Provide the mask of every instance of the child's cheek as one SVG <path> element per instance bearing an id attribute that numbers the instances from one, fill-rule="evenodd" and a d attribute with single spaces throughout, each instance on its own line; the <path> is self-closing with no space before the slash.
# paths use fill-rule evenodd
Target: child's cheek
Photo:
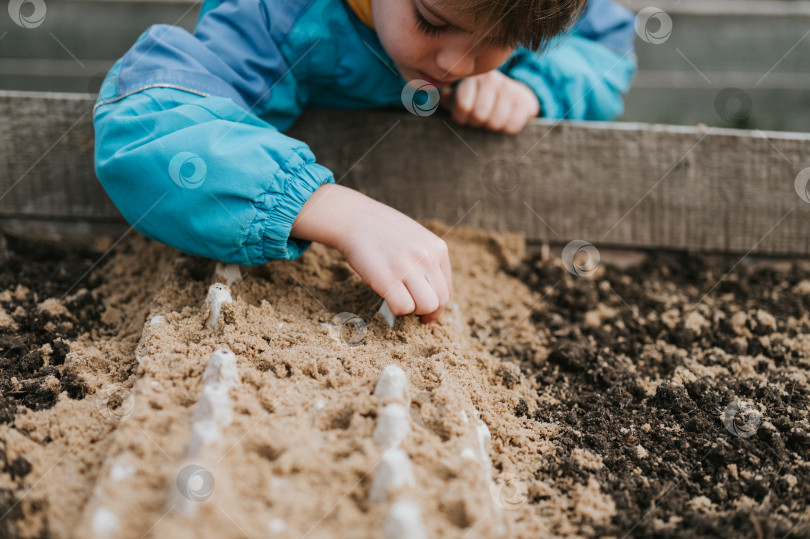
<path id="1" fill-rule="evenodd" d="M 420 42 L 415 39 L 408 39 L 404 36 L 399 36 L 398 39 L 393 40 L 386 51 L 397 66 L 400 71 L 405 71 L 402 75 L 407 79 L 409 75 L 414 75 L 414 72 L 425 68 L 424 52 L 419 48 Z"/>
<path id="2" fill-rule="evenodd" d="M 478 66 L 482 72 L 488 72 L 499 68 L 509 59 L 514 52 L 514 50 L 512 49 L 495 48 L 485 52 L 478 57 Z"/>
<path id="3" fill-rule="evenodd" d="M 406 80 L 416 77 L 419 70 L 434 71 L 430 55 L 430 40 L 420 32 L 415 23 L 411 12 L 413 8 L 409 0 L 372 0 L 372 11 L 378 36 L 386 52 Z"/>

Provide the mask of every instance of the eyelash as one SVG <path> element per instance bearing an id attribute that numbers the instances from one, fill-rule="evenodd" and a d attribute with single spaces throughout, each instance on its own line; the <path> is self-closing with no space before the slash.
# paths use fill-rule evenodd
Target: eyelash
<path id="1" fill-rule="evenodd" d="M 416 24 L 420 31 L 429 36 L 435 36 L 439 35 L 444 32 L 447 28 L 447 26 L 437 26 L 432 24 L 424 18 L 418 10 L 414 8 L 414 15 Z"/>

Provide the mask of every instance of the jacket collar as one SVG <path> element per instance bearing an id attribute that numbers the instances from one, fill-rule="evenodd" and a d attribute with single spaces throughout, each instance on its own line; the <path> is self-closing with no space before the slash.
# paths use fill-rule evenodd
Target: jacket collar
<path id="1" fill-rule="evenodd" d="M 357 17 L 369 28 L 374 29 L 374 25 L 371 7 L 371 0 L 347 0 L 347 2 Z"/>

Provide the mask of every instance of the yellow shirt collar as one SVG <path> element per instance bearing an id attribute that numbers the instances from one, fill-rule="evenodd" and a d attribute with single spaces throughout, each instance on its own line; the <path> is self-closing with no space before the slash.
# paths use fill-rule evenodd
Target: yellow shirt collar
<path id="1" fill-rule="evenodd" d="M 346 0 L 359 19 L 367 26 L 372 29 L 374 29 L 374 25 L 371 7 L 371 0 Z"/>

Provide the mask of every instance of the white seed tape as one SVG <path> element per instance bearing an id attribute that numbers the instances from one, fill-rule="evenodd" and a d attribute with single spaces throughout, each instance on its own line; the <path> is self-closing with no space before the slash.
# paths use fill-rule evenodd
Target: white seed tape
<path id="1" fill-rule="evenodd" d="M 188 445 L 186 453 L 187 458 L 193 458 L 201 454 L 204 448 L 210 446 L 220 440 L 222 436 L 219 428 L 213 420 L 197 421 L 193 423 L 191 436 Z"/>
<path id="2" fill-rule="evenodd" d="M 120 527 L 120 523 L 115 514 L 105 507 L 97 507 L 92 516 L 91 526 L 94 533 L 97 537 L 109 537 L 116 533 Z"/>
<path id="3" fill-rule="evenodd" d="M 396 319 L 395 315 L 392 312 L 386 300 L 384 300 L 379 310 L 378 311 L 388 325 L 392 328 L 394 327 Z"/>
<path id="4" fill-rule="evenodd" d="M 473 413 L 471 417 L 475 423 L 475 427 L 468 430 L 463 437 L 463 448 L 460 454 L 461 459 L 476 461 L 481 465 L 484 478 L 488 485 L 492 480 L 492 462 L 489 453 L 491 441 L 491 433 L 486 423 L 480 419 L 480 412 L 473 407 Z M 467 414 L 465 414 L 461 417 L 468 423 Z"/>
<path id="5" fill-rule="evenodd" d="M 192 421 L 196 423 L 198 422 L 211 421 L 219 427 L 228 427 L 232 422 L 233 418 L 232 407 L 229 396 L 230 387 L 223 384 L 213 384 L 204 386 L 202 393 L 193 413 Z"/>
<path id="6" fill-rule="evenodd" d="M 219 329 L 219 317 L 221 312 L 222 306 L 226 303 L 232 302 L 232 298 L 228 287 L 220 283 L 216 283 L 209 288 L 207 299 L 210 306 L 210 315 L 207 323 L 215 329 Z"/>
<path id="7" fill-rule="evenodd" d="M 184 460 L 186 464 L 177 477 L 182 477 L 184 471 L 191 466 L 204 471 L 210 476 L 210 472 L 199 466 L 190 464 L 201 456 L 206 449 L 219 443 L 222 439 L 221 429 L 230 425 L 233 419 L 233 407 L 229 395 L 230 389 L 239 384 L 240 380 L 235 354 L 231 351 L 223 348 L 212 353 L 202 377 L 203 385 L 202 392 L 192 414 L 192 431 Z M 207 499 L 213 486 L 203 484 L 206 496 L 192 499 L 189 494 L 193 489 L 191 478 L 199 479 L 203 476 L 195 472 L 191 477 L 185 477 L 186 483 L 173 490 L 168 500 L 169 506 L 187 517 L 193 516 L 197 512 L 198 501 Z M 184 488 L 187 492 L 183 493 Z"/>
<path id="8" fill-rule="evenodd" d="M 287 527 L 286 523 L 283 519 L 277 518 L 273 518 L 268 525 L 268 529 L 270 533 L 274 535 L 281 534 L 286 531 Z"/>
<path id="9" fill-rule="evenodd" d="M 478 461 L 481 464 L 484 477 L 489 484 L 492 480 L 492 465 L 489 453 L 489 449 L 491 441 L 491 434 L 489 429 L 485 422 L 480 419 L 480 412 L 475 410 L 475 420 L 476 425 L 469 434 L 465 436 L 465 447 L 461 453 L 461 458 Z"/>
<path id="10" fill-rule="evenodd" d="M 476 459 L 481 463 L 483 475 L 485 480 L 488 485 L 493 485 L 493 476 L 491 459 L 489 455 L 489 449 L 491 441 L 491 434 L 489 429 L 485 422 L 480 419 L 480 412 L 475 409 L 475 414 L 477 418 L 477 423 L 475 433 L 477 440 Z M 490 506 L 494 507 L 496 515 L 502 515 L 501 511 L 502 507 L 497 502 Z M 490 502 L 495 502 L 494 497 Z M 466 455 L 469 458 L 471 452 Z M 466 456 L 462 453 L 462 457 Z"/>
<path id="11" fill-rule="evenodd" d="M 380 410 L 373 438 L 378 445 L 388 446 L 383 455 L 373 477 L 369 498 L 372 503 L 382 503 L 407 487 L 414 487 L 416 482 L 409 457 L 398 445 L 406 438 L 411 429 L 409 413 L 405 405 L 408 401 L 408 379 L 402 368 L 396 365 L 389 365 L 382 372 L 375 387 L 374 394 L 383 406 Z M 400 500 L 391 507 L 384 524 L 383 535 L 386 539 L 422 539 L 427 537 L 420 509 L 412 502 Z"/>
<path id="12" fill-rule="evenodd" d="M 114 462 L 110 468 L 109 479 L 114 482 L 126 480 L 135 475 L 136 470 L 133 465 L 125 462 Z"/>
<path id="13" fill-rule="evenodd" d="M 116 534 L 120 527 L 120 523 L 118 518 L 110 509 L 103 505 L 105 498 L 105 490 L 102 484 L 97 484 L 94 488 L 91 501 L 88 506 L 95 506 L 91 519 L 91 528 L 94 536 L 102 538 L 112 536 Z M 121 482 L 133 477 L 136 471 L 134 465 L 120 460 L 116 460 L 111 464 L 108 476 L 108 482 Z"/>
<path id="14" fill-rule="evenodd" d="M 476 431 L 479 447 L 480 455 L 485 462 L 489 463 L 488 448 L 491 438 L 491 434 L 489 428 L 483 421 L 479 419 Z"/>
<path id="15" fill-rule="evenodd" d="M 408 381 L 405 373 L 398 365 L 389 365 L 383 371 L 375 387 L 374 396 L 378 398 L 382 404 L 390 401 L 396 401 L 407 402 L 407 395 Z"/>
<path id="16" fill-rule="evenodd" d="M 203 375 L 203 389 L 199 400 L 194 409 L 192 417 L 192 434 L 186 455 L 190 457 L 198 455 L 203 448 L 215 442 L 221 438 L 220 429 L 229 426 L 233 419 L 233 408 L 229 395 L 230 389 L 238 384 L 240 380 L 235 355 L 232 351 L 225 349 L 219 349 L 212 354 Z"/>
<path id="17" fill-rule="evenodd" d="M 240 382 L 235 354 L 231 351 L 223 348 L 214 352 L 209 360 L 203 375 L 203 384 L 207 385 L 212 384 L 221 384 L 230 387 L 237 386 Z"/>
<path id="18" fill-rule="evenodd" d="M 375 430 L 373 435 L 373 439 L 377 444 L 390 447 L 398 445 L 410 433 L 410 421 L 408 410 L 401 404 L 387 404 L 380 412 Z"/>
<path id="19" fill-rule="evenodd" d="M 386 450 L 383 454 L 381 461 L 376 470 L 372 479 L 372 484 L 370 494 L 370 500 L 374 503 L 380 503 L 386 501 L 391 494 L 406 487 L 415 485 L 415 480 L 409 457 L 402 449 L 395 447 Z"/>
<path id="20" fill-rule="evenodd" d="M 427 539 L 427 533 L 424 524 L 419 506 L 415 503 L 410 501 L 400 501 L 393 504 L 389 510 L 387 517 L 384 524 L 383 535 L 384 539 Z"/>
<path id="21" fill-rule="evenodd" d="M 214 277 L 216 280 L 225 281 L 225 282 L 229 288 L 242 279 L 242 275 L 239 266 L 231 264 L 225 264 L 220 262 L 216 264 Z"/>

